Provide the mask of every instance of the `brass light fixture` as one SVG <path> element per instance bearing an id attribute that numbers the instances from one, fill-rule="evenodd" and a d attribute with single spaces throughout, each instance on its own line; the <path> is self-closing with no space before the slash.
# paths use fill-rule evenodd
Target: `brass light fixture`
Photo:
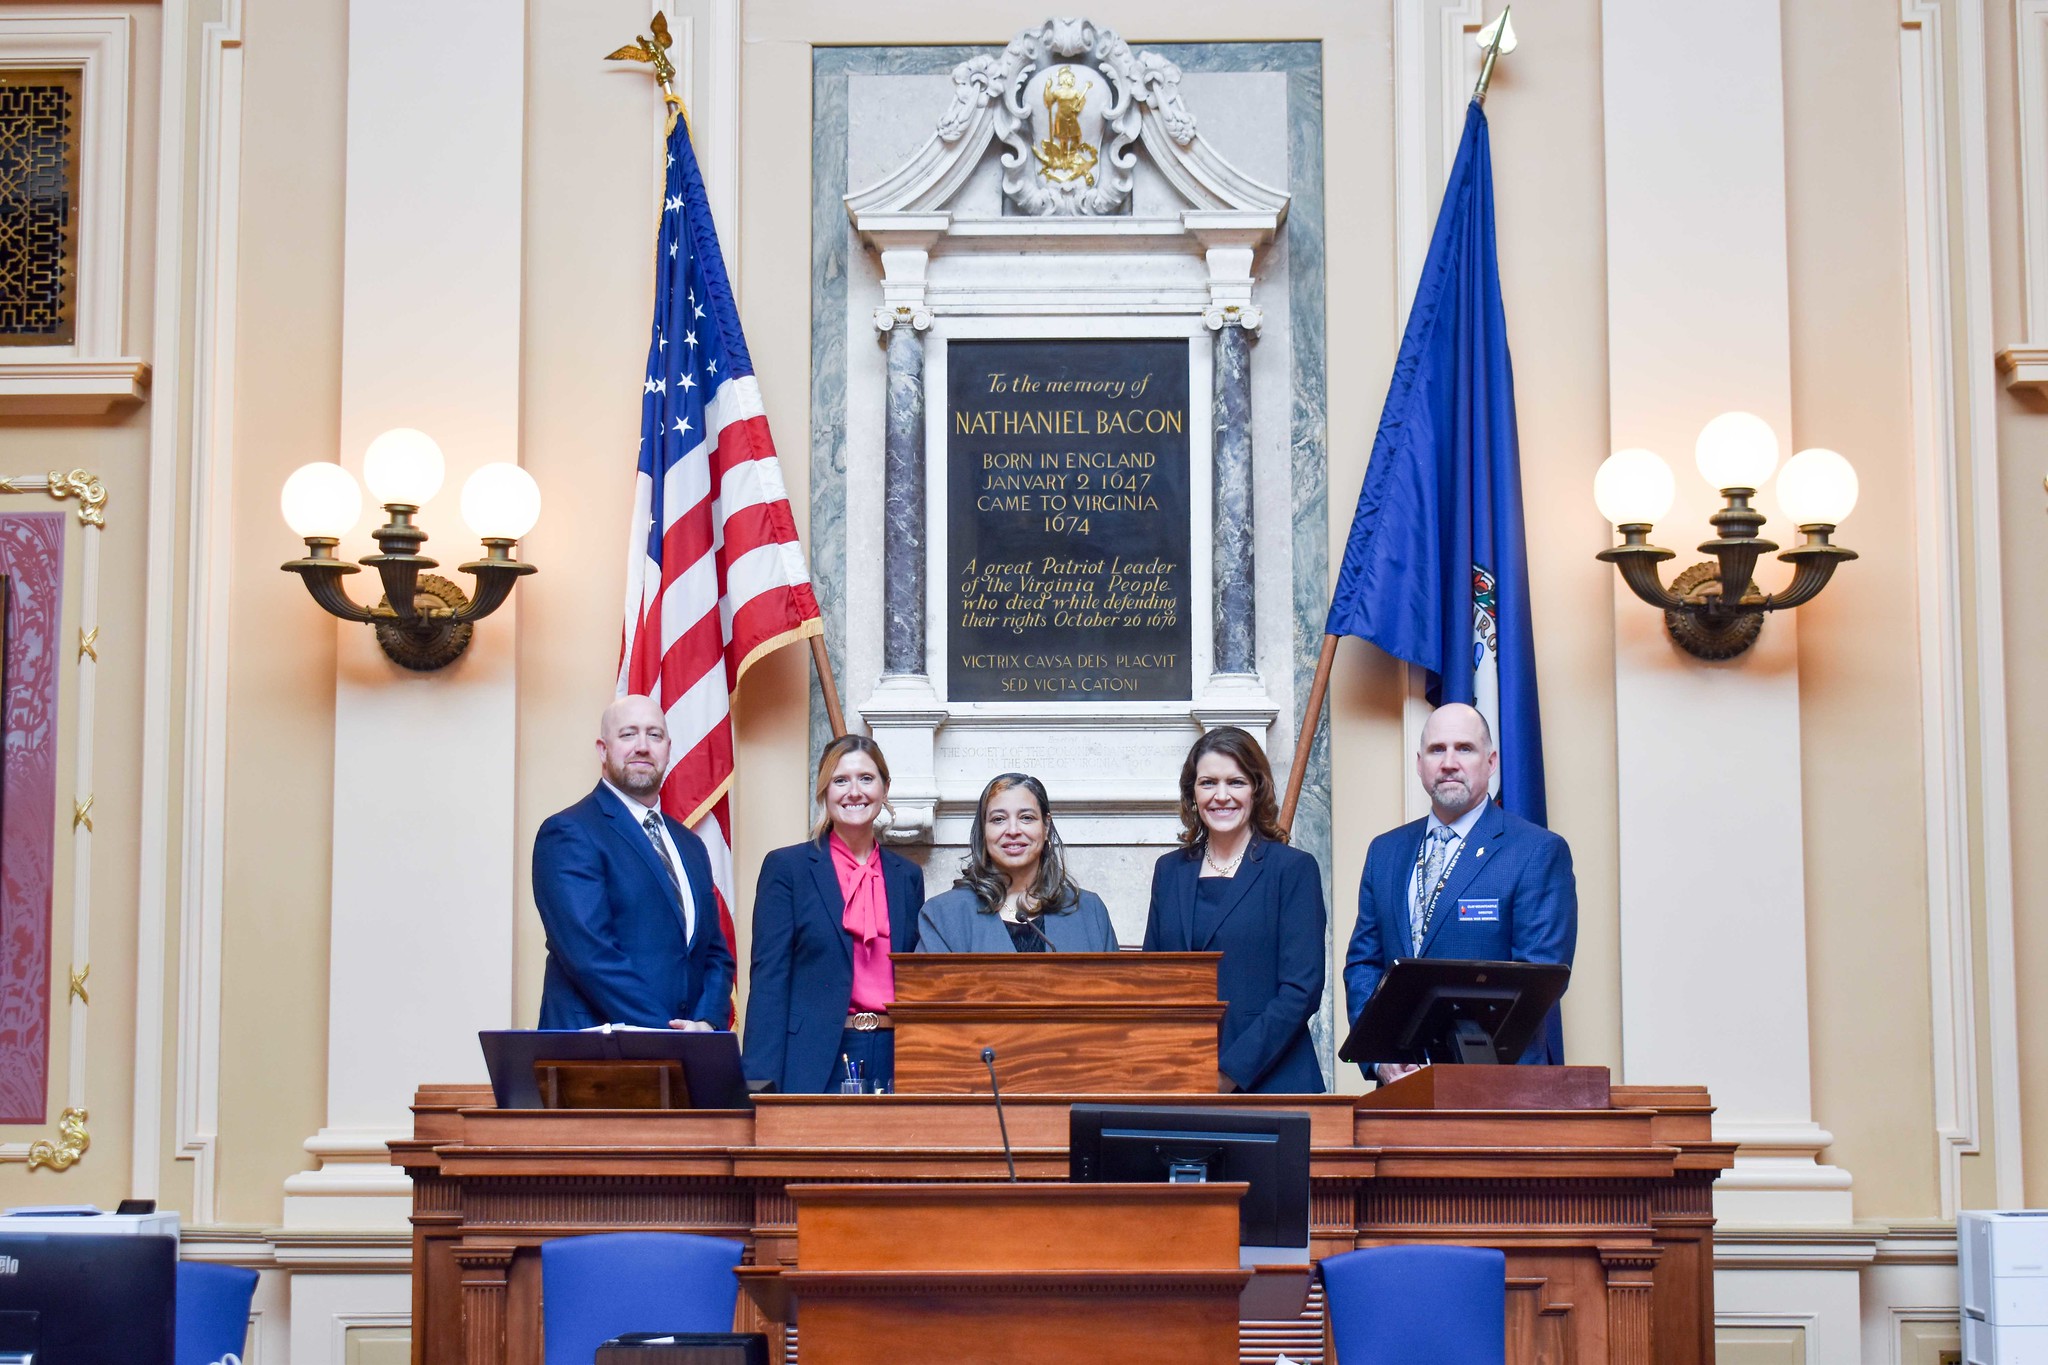
<path id="1" fill-rule="evenodd" d="M 1672 472 L 1660 457 L 1645 448 L 1616 451 L 1602 464 L 1593 484 L 1596 503 L 1624 540 L 1596 556 L 1617 566 L 1630 589 L 1641 599 L 1664 610 L 1667 632 L 1682 649 L 1705 660 L 1729 659 L 1749 648 L 1760 634 L 1764 613 L 1797 607 L 1819 595 L 1839 563 L 1858 557 L 1854 551 L 1831 544 L 1830 537 L 1855 504 L 1859 487 L 1853 467 L 1839 453 L 1818 447 L 1799 452 L 1778 472 L 1779 444 L 1768 423 L 1747 412 L 1728 412 L 1707 423 L 1695 446 L 1699 471 L 1724 499 L 1724 506 L 1709 518 L 1718 535 L 1697 547 L 1715 558 L 1686 568 L 1666 588 L 1656 567 L 1675 553 L 1647 543 L 1653 524 L 1669 510 L 1675 492 Z M 1766 518 L 1749 503 L 1776 470 L 1779 504 L 1802 532 L 1802 544 L 1777 555 L 1795 567 L 1786 590 L 1768 595 L 1759 591 L 1751 576 L 1758 557 L 1779 547 L 1757 535 Z"/>
<path id="2" fill-rule="evenodd" d="M 485 558 L 459 566 L 476 580 L 473 596 L 448 579 L 427 572 L 439 563 L 418 553 L 428 534 L 413 522 L 421 506 L 440 489 L 446 471 L 442 452 L 432 438 L 413 428 L 398 428 L 378 436 L 365 452 L 363 477 L 389 519 L 372 533 L 380 550 L 361 561 L 378 569 L 385 596 L 372 607 L 352 602 L 340 580 L 360 568 L 334 555 L 340 538 L 354 528 L 362 512 L 362 491 L 354 477 L 338 464 L 322 462 L 301 466 L 285 483 L 281 498 L 283 518 L 306 543 L 307 556 L 280 566 L 299 575 L 315 601 L 336 618 L 375 625 L 380 646 L 395 663 L 421 672 L 442 668 L 462 654 L 470 640 L 472 625 L 505 603 L 518 579 L 537 567 L 512 558 L 512 552 L 538 519 L 541 495 L 532 477 L 514 463 L 487 463 L 472 474 L 461 492 L 461 514 L 484 543 Z"/>

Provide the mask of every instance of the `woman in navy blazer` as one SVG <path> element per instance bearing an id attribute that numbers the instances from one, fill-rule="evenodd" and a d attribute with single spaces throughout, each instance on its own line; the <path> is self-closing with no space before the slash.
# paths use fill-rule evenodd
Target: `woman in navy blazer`
<path id="1" fill-rule="evenodd" d="M 744 1070 L 752 1080 L 774 1082 L 782 1093 L 823 1093 L 837 1089 L 846 1076 L 846 1059 L 858 1063 L 868 1086 L 893 1086 L 893 1036 L 885 1007 L 894 994 L 888 953 L 915 951 L 925 884 L 920 870 L 905 858 L 878 846 L 875 819 L 887 805 L 889 770 L 878 745 L 863 735 L 835 738 L 822 753 L 815 794 L 823 813 L 809 842 L 772 851 L 763 861 L 754 903 L 750 975 L 744 1034 Z M 871 860 L 877 860 L 887 913 L 862 919 L 860 904 L 851 912 L 842 885 L 853 884 L 857 901 L 873 892 Z M 858 964 L 863 1008 L 854 1007 Z"/>
<path id="2" fill-rule="evenodd" d="M 1206 732 L 1190 750 L 1180 776 L 1182 847 L 1161 857 L 1155 866 L 1144 948 L 1148 951 L 1221 951 L 1217 991 L 1226 1008 L 1218 1034 L 1219 1090 L 1267 1093 L 1322 1093 L 1326 1087 L 1307 1024 L 1320 1007 L 1324 988 L 1326 912 L 1319 867 L 1312 856 L 1288 846 L 1280 829 L 1271 769 L 1257 741 L 1240 728 L 1225 726 Z"/>

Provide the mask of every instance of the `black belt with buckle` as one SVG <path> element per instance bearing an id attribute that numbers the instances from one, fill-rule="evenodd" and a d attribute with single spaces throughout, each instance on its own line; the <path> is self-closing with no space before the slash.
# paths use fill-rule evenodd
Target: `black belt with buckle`
<path id="1" fill-rule="evenodd" d="M 893 1021 L 887 1013 L 879 1012 L 861 1011 L 850 1013 L 847 1018 L 845 1027 L 854 1031 L 867 1032 L 881 1030 L 893 1030 L 895 1026 Z"/>

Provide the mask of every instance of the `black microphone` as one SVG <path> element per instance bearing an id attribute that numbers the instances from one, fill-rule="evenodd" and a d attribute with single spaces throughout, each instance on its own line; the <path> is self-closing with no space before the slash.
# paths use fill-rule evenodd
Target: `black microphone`
<path id="1" fill-rule="evenodd" d="M 985 1046 L 982 1050 L 981 1057 L 990 1075 L 993 1096 L 1010 1179 L 1014 1183 L 1017 1177 L 1001 1101 L 1000 1090 L 994 1065 L 996 1054 L 994 1048 Z"/>

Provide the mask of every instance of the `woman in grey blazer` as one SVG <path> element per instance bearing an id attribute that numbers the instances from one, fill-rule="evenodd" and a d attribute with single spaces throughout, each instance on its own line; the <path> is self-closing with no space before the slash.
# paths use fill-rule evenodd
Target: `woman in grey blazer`
<path id="1" fill-rule="evenodd" d="M 952 889 L 923 903 L 917 945 L 918 952 L 1114 952 L 1120 946 L 1101 898 L 1074 885 L 1068 875 L 1045 789 L 1037 778 L 1018 773 L 1005 773 L 991 780 L 981 796 L 969 838 L 970 855 Z"/>

